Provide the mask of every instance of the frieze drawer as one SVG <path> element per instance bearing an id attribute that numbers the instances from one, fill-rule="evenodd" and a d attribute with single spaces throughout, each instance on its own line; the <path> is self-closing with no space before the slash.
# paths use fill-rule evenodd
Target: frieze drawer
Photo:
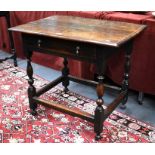
<path id="1" fill-rule="evenodd" d="M 31 49 L 29 50 L 34 50 L 43 51 L 43 50 L 44 48 L 45 53 L 58 55 L 65 56 L 74 57 L 74 58 L 82 60 L 82 59 L 90 61 L 95 61 L 96 57 L 96 49 L 95 45 L 81 42 L 77 41 L 70 41 L 63 39 L 55 38 L 51 38 L 44 36 L 33 36 L 26 34 L 23 35 L 24 43 L 27 45 L 25 46 Z"/>

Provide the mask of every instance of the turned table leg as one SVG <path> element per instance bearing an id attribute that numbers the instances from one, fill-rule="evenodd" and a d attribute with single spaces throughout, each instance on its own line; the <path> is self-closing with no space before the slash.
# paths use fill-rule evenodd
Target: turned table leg
<path id="1" fill-rule="evenodd" d="M 17 67 L 17 58 L 15 49 L 13 39 L 12 32 L 10 31 L 8 31 L 9 36 L 10 40 L 10 44 L 12 55 L 9 59 L 13 59 L 14 63 L 14 66 Z M 6 19 L 8 27 L 9 29 L 11 27 L 10 20 L 10 13 L 6 14 Z"/>
<path id="2" fill-rule="evenodd" d="M 126 105 L 128 98 L 128 93 L 129 89 L 128 91 L 129 87 L 129 77 L 130 67 L 131 63 L 130 63 L 132 48 L 132 42 L 129 42 L 129 43 L 125 45 L 125 65 L 124 69 L 125 67 L 124 78 L 122 83 L 122 87 L 121 91 L 126 91 L 126 94 L 124 98 L 120 107 L 121 109 L 125 109 L 126 107 L 125 103 Z"/>
<path id="3" fill-rule="evenodd" d="M 69 81 L 69 76 L 68 78 L 69 73 L 68 62 L 67 58 L 65 57 L 63 62 L 64 66 L 63 70 L 62 68 L 62 73 L 63 79 L 62 84 L 64 87 L 64 92 L 67 92 L 68 91 Z"/>
<path id="4" fill-rule="evenodd" d="M 31 63 L 32 52 L 28 52 L 27 55 L 27 74 L 29 78 L 28 81 L 29 86 L 28 89 L 28 94 L 29 102 L 30 112 L 32 115 L 36 115 L 37 113 L 36 111 L 37 105 L 33 100 L 33 98 L 36 94 L 36 89 L 33 84 L 34 83 L 33 74 L 33 69 Z"/>
<path id="5" fill-rule="evenodd" d="M 9 59 L 13 59 L 15 68 L 17 65 L 17 58 L 14 46 L 13 38 L 12 33 L 11 31 L 8 31 L 10 42 L 10 46 L 12 54 L 11 56 L 7 57 L 3 58 L 5 59 L 0 59 L 0 63 L 3 63 L 1 62 L 5 61 Z M 10 15 L 9 11 L 1 11 L 0 14 L 0 18 L 2 16 L 3 17 L 4 16 L 6 20 L 7 24 L 7 27 L 10 28 L 11 27 L 10 20 Z"/>
<path id="6" fill-rule="evenodd" d="M 101 134 L 103 130 L 104 111 L 103 106 L 104 102 L 102 96 L 103 98 L 104 92 L 104 84 L 103 84 L 105 69 L 106 71 L 107 60 L 109 56 L 109 48 L 104 48 L 104 50 L 102 53 L 100 47 L 98 50 L 97 48 L 97 52 L 96 56 L 97 60 L 96 65 L 97 69 L 98 77 L 97 76 L 98 84 L 96 90 L 98 98 L 96 101 L 97 105 L 96 110 L 95 108 L 94 120 L 95 118 L 94 125 L 94 132 L 96 133 L 95 140 L 100 140 L 102 138 L 101 135 Z"/>
<path id="7" fill-rule="evenodd" d="M 103 81 L 104 77 L 101 75 L 99 75 L 98 78 L 99 83 L 98 84 L 96 89 L 98 97 L 97 101 L 96 99 L 97 106 L 95 110 L 95 115 L 94 130 L 96 134 L 95 139 L 96 140 L 98 140 L 102 138 L 100 134 L 102 133 L 103 129 L 103 124 L 104 110 L 102 106 L 104 102 L 102 98 L 104 94 L 104 88 Z"/>

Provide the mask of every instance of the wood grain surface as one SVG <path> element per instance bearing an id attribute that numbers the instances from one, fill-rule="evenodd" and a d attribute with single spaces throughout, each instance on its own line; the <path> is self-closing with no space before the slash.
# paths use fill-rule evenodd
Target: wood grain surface
<path id="1" fill-rule="evenodd" d="M 9 30 L 16 31 L 24 33 L 35 34 L 52 37 L 70 40 L 93 43 L 96 44 L 112 46 L 117 47 L 134 37 L 142 31 L 146 26 L 137 24 L 123 22 L 113 21 L 95 19 L 85 18 L 70 16 L 51 16 L 46 18 L 31 22 L 25 24 L 10 28 Z"/>

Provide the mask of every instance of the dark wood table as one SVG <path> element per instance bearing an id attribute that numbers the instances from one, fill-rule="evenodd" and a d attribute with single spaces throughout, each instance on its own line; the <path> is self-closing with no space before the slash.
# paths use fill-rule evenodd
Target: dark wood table
<path id="1" fill-rule="evenodd" d="M 11 28 L 8 30 L 20 32 L 22 33 L 23 44 L 24 50 L 27 60 L 27 74 L 29 78 L 28 82 L 29 86 L 28 90 L 29 106 L 33 115 L 37 114 L 36 113 L 37 104 L 45 105 L 62 112 L 67 113 L 71 115 L 79 117 L 90 122 L 94 123 L 94 131 L 96 134 L 95 140 L 99 140 L 101 137 L 101 133 L 103 130 L 103 123 L 106 118 L 110 115 L 117 106 L 122 103 L 123 108 L 128 98 L 128 85 L 130 65 L 130 58 L 132 50 L 132 43 L 135 36 L 139 34 L 145 27 L 144 25 L 133 24 L 129 23 L 103 20 L 89 19 L 77 17 L 67 16 L 52 16 L 47 18 L 25 24 Z M 97 95 L 98 97 L 96 101 L 97 106 L 93 115 L 86 112 L 80 111 L 80 109 L 74 108 L 69 108 L 63 105 L 55 103 L 55 102 L 42 99 L 39 98 L 39 96 L 47 91 L 61 82 L 64 87 L 64 91 L 68 92 L 69 80 L 79 82 L 85 84 L 89 84 L 96 85 Z M 125 48 L 125 64 L 124 79 L 122 83 L 122 87 L 120 92 L 117 98 L 104 109 L 102 105 L 104 104 L 103 98 L 104 92 L 104 84 L 103 84 L 105 68 L 106 68 L 106 63 L 109 57 L 118 51 L 119 48 Z M 62 75 L 39 90 L 34 87 L 33 70 L 31 63 L 31 59 L 33 51 L 36 51 L 48 54 L 52 54 L 58 56 L 64 57 L 64 67 L 62 70 Z M 98 75 L 98 82 L 95 82 L 74 77 L 69 75 L 69 71 L 67 58 L 71 58 L 82 61 L 87 61 L 91 63 L 95 63 L 97 68 Z"/>
<path id="2" fill-rule="evenodd" d="M 16 54 L 14 46 L 13 37 L 11 32 L 9 30 L 8 35 L 9 33 L 10 44 L 12 55 L 9 57 L 5 57 L 4 59 L 0 59 L 0 63 L 9 59 L 13 59 L 14 63 L 14 66 L 17 66 L 17 61 Z M 0 11 L 0 17 L 5 17 L 8 28 L 12 27 L 11 26 L 10 21 L 10 12 L 8 11 Z"/>

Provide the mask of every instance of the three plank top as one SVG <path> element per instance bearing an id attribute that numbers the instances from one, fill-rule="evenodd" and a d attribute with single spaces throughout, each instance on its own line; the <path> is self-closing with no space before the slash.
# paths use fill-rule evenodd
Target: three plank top
<path id="1" fill-rule="evenodd" d="M 146 26 L 144 25 L 130 23 L 114 21 L 85 18 L 70 16 L 51 16 L 46 18 L 31 22 L 25 24 L 10 28 L 9 30 L 14 31 L 31 34 L 37 35 L 41 35 L 45 36 L 58 38 L 70 40 L 74 40 L 83 42 L 87 42 L 96 44 L 105 45 L 116 47 L 118 47 L 123 43 L 129 40 L 134 37 L 142 31 Z"/>

